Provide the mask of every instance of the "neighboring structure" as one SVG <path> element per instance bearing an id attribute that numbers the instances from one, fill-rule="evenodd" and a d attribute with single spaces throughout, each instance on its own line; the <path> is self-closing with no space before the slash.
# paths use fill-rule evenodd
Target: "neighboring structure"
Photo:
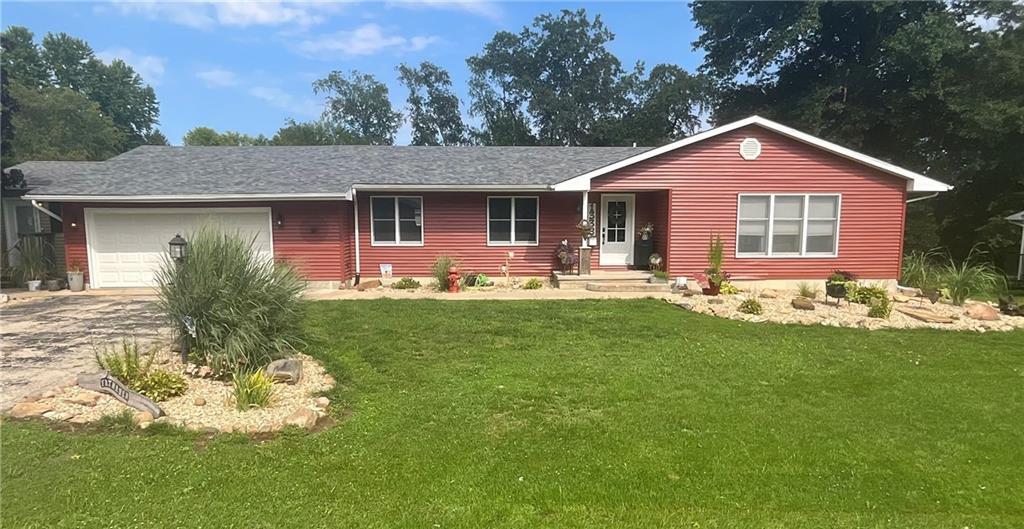
<path id="1" fill-rule="evenodd" d="M 1019 281 L 1024 279 L 1024 211 L 1021 211 L 1007 217 L 1007 220 L 1014 224 L 1021 226 L 1022 230 L 1020 248 L 1018 258 L 1018 266 L 1016 278 Z"/>
<path id="2" fill-rule="evenodd" d="M 141 147 L 102 163 L 83 163 L 74 171 L 49 176 L 44 165 L 23 164 L 30 191 L 24 198 L 61 206 L 68 258 L 85 264 L 92 287 L 149 286 L 159 256 L 175 233 L 186 233 L 207 220 L 249 234 L 268 255 L 295 262 L 312 281 L 331 287 L 390 268 L 394 276 L 426 277 L 437 255 L 456 256 L 466 269 L 496 275 L 508 258 L 514 275 L 545 276 L 557 267 L 552 253 L 563 238 L 581 244 L 576 224 L 590 216 L 599 228 L 591 251 L 594 270 L 622 270 L 632 267 L 638 229 L 651 222 L 655 247 L 671 276 L 691 277 L 705 268 L 709 238 L 718 234 L 726 243 L 725 269 L 738 281 L 821 280 L 835 269 L 846 269 L 867 280 L 895 281 L 900 269 L 905 207 L 908 194 L 943 192 L 951 186 L 755 116 L 657 148 L 601 147 L 401 147 L 382 146 L 266 147 Z"/>

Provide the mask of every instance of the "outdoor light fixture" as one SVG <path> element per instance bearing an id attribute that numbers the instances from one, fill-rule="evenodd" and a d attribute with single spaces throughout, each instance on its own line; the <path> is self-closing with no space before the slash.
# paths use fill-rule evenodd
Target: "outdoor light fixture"
<path id="1" fill-rule="evenodd" d="M 70 222 L 70 227 L 73 228 L 77 228 L 78 226 L 77 219 L 72 219 Z"/>
<path id="2" fill-rule="evenodd" d="M 278 213 L 275 223 L 276 227 L 281 228 L 285 227 L 284 226 L 284 222 L 283 215 L 279 214 Z"/>
<path id="3" fill-rule="evenodd" d="M 178 234 L 176 234 L 169 242 L 169 252 L 172 259 L 179 262 L 184 260 L 187 254 L 187 241 Z"/>

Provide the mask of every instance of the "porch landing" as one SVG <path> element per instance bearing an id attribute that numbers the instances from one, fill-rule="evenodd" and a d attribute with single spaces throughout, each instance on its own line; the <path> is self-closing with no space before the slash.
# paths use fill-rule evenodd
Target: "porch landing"
<path id="1" fill-rule="evenodd" d="M 557 288 L 565 290 L 587 290 L 597 292 L 670 292 L 669 284 L 661 283 L 650 283 L 649 280 L 652 274 L 646 271 L 631 270 L 623 271 L 594 271 L 590 274 L 582 275 L 567 274 L 555 271 L 552 275 L 552 283 Z"/>

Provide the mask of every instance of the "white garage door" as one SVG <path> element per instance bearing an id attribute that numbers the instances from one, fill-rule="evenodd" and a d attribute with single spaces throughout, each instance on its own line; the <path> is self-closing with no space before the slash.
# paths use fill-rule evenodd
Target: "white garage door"
<path id="1" fill-rule="evenodd" d="M 92 209 L 85 209 L 91 288 L 155 286 L 154 275 L 168 249 L 168 243 L 177 233 L 188 239 L 191 233 L 204 224 L 214 225 L 228 232 L 236 232 L 248 239 L 255 238 L 257 248 L 269 259 L 273 257 L 270 208 Z"/>

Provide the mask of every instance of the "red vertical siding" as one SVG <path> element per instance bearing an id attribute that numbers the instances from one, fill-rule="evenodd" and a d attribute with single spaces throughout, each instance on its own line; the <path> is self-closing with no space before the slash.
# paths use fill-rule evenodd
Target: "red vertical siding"
<path id="1" fill-rule="evenodd" d="M 890 279 L 899 276 L 906 189 L 906 181 L 751 125 L 596 178 L 591 184 L 594 192 L 607 192 L 652 189 L 670 189 L 671 220 L 667 230 L 669 239 L 668 264 L 672 275 L 691 275 L 705 269 L 708 240 L 711 234 L 719 234 L 726 243 L 725 267 L 737 278 L 762 279 L 795 279 L 825 277 L 833 268 L 847 269 L 865 278 Z M 737 203 L 740 193 L 838 193 L 842 195 L 838 258 L 735 258 Z M 746 137 L 755 137 L 762 143 L 762 154 L 754 161 L 743 160 L 738 153 L 739 142 Z"/>
<path id="2" fill-rule="evenodd" d="M 138 204 L 112 203 L 65 203 L 62 208 L 65 221 L 65 250 L 69 260 L 74 258 L 80 262 L 88 280 L 88 254 L 83 212 L 85 208 L 135 208 L 270 207 L 273 219 L 281 218 L 284 222 L 284 227 L 273 227 L 274 258 L 291 262 L 311 281 L 343 281 L 351 278 L 353 274 L 351 255 L 352 249 L 352 207 L 351 202 L 322 201 L 318 202 L 294 202 L 160 203 Z M 79 225 L 75 228 L 69 227 L 72 220 Z"/>
<path id="3" fill-rule="evenodd" d="M 539 196 L 539 240 L 537 246 L 487 246 L 487 196 L 509 196 L 515 193 L 433 193 L 409 194 L 423 197 L 424 246 L 375 246 L 371 245 L 369 196 L 394 196 L 394 193 L 358 193 L 360 241 L 361 274 L 367 278 L 380 275 L 379 264 L 391 263 L 394 277 L 411 276 L 420 277 L 430 275 L 430 267 L 439 255 L 450 255 L 460 260 L 463 270 L 497 275 L 508 251 L 515 252 L 511 271 L 513 275 L 548 275 L 554 267 L 554 251 L 561 239 L 570 239 L 578 247 L 579 237 L 575 227 L 581 217 L 581 193 L 519 193 L 524 196 Z"/>

